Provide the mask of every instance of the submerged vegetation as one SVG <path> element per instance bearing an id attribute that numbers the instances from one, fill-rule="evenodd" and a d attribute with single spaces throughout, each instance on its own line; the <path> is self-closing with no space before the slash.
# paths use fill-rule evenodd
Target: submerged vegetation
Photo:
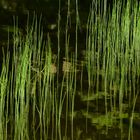
<path id="1" fill-rule="evenodd" d="M 53 52 L 53 44 L 51 36 L 48 32 L 45 40 L 44 37 L 43 28 L 41 24 L 41 18 L 34 17 L 31 25 L 27 20 L 26 33 L 24 36 L 18 28 L 18 20 L 14 19 L 13 46 L 8 45 L 7 51 L 3 50 L 3 59 L 0 76 L 0 138 L 3 140 L 11 139 L 18 140 L 49 140 L 65 140 L 69 139 L 73 140 L 100 139 L 135 139 L 135 125 L 140 128 L 140 114 L 139 110 L 140 104 L 138 100 L 140 97 L 139 93 L 140 75 L 140 51 L 139 47 L 140 41 L 140 8 L 138 2 L 131 3 L 131 0 L 126 3 L 126 5 L 122 5 L 121 0 L 115 0 L 110 14 L 107 10 L 107 1 L 105 0 L 101 9 L 100 5 L 101 1 L 93 0 L 91 4 L 87 24 L 83 27 L 80 22 L 78 7 L 78 0 L 76 0 L 75 7 L 75 40 L 72 52 L 70 51 L 71 31 L 70 33 L 71 20 L 70 7 L 71 1 L 67 0 L 67 14 L 64 32 L 64 41 L 62 44 L 61 17 L 61 1 L 59 1 L 57 32 L 57 46 L 55 46 L 57 53 Z M 78 35 L 82 28 L 86 28 L 86 38 L 85 47 L 83 53 L 84 61 L 79 61 L 79 51 L 80 47 L 78 43 L 80 39 Z M 61 55 L 63 49 L 65 53 Z"/>

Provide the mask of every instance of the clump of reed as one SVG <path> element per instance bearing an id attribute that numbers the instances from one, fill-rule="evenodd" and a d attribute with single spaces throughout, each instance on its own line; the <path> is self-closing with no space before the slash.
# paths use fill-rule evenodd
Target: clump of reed
<path id="1" fill-rule="evenodd" d="M 19 140 L 40 139 L 40 140 L 47 139 L 80 139 L 80 136 L 83 130 L 80 130 L 80 126 L 75 128 L 74 120 L 75 114 L 75 107 L 78 103 L 74 100 L 77 94 L 77 78 L 78 38 L 79 21 L 78 0 L 76 0 L 75 7 L 76 16 L 75 21 L 75 49 L 74 53 L 69 53 L 70 41 L 70 33 L 68 32 L 70 23 L 70 0 L 68 0 L 65 34 L 65 60 L 71 63 L 72 66 L 70 71 L 63 71 L 63 76 L 60 77 L 61 72 L 59 68 L 61 62 L 60 58 L 61 44 L 61 30 L 60 26 L 61 16 L 60 12 L 61 8 L 61 1 L 59 1 L 57 39 L 58 37 L 57 48 L 57 59 L 53 60 L 52 42 L 48 32 L 46 40 L 43 39 L 43 29 L 41 25 L 41 16 L 39 22 L 37 17 L 35 15 L 31 25 L 27 20 L 26 35 L 23 36 L 18 29 L 18 20 L 15 19 L 14 27 L 12 54 L 8 51 L 3 53 L 3 58 L 2 69 L 0 75 L 0 138 L 4 140 L 9 139 Z M 105 108 L 104 114 L 106 130 L 106 135 L 108 132 L 108 122 L 115 123 L 119 118 L 120 122 L 119 125 L 121 132 L 121 137 L 123 140 L 123 118 L 129 117 L 130 121 L 128 139 L 131 139 L 133 130 L 133 123 L 135 106 L 139 92 L 138 86 L 139 84 L 140 69 L 139 50 L 139 34 L 140 20 L 138 20 L 140 9 L 137 2 L 131 4 L 128 0 L 126 7 L 121 6 L 121 0 L 115 0 L 111 14 L 108 14 L 107 9 L 107 0 L 105 0 L 101 9 L 100 5 L 101 1 L 96 0 L 92 2 L 87 25 L 86 48 L 86 56 L 85 58 L 88 77 L 88 90 L 86 94 L 87 107 L 86 110 L 86 125 L 85 123 L 86 132 L 88 132 L 89 106 L 91 102 L 95 102 L 96 108 L 100 116 L 100 106 L 99 102 L 102 101 Z M 124 102 L 128 103 L 127 114 L 124 108 Z M 57 71 L 53 70 L 52 63 L 56 66 Z M 96 122 L 94 117 L 92 116 L 90 121 Z M 82 90 L 80 96 L 84 100 Z M 64 69 L 69 69 L 67 63 Z M 84 81 L 83 77 L 81 75 L 81 80 Z M 82 112 L 82 118 L 84 115 L 83 110 Z M 101 120 L 104 121 L 103 117 Z"/>
<path id="2" fill-rule="evenodd" d="M 108 15 L 107 10 L 107 1 L 105 0 L 101 12 L 101 8 L 96 6 L 97 1 L 93 1 L 90 12 L 87 27 L 87 43 L 86 47 L 87 57 L 86 55 L 89 87 L 90 94 L 92 89 L 93 93 L 97 93 L 97 97 L 96 102 L 98 107 L 99 98 L 98 91 L 104 91 L 105 95 L 104 94 L 105 111 L 106 117 L 106 121 L 111 118 L 108 115 L 108 112 L 111 112 L 113 118 L 115 117 L 120 119 L 120 124 L 121 134 L 123 138 L 123 123 L 122 121 L 126 116 L 123 115 L 125 111 L 124 105 L 127 100 L 128 108 L 127 115 L 130 120 L 129 131 L 128 139 L 131 139 L 130 135 L 133 135 L 132 130 L 134 115 L 134 110 L 137 98 L 139 94 L 139 87 L 138 89 L 139 81 L 139 77 L 140 75 L 139 70 L 140 66 L 139 59 L 140 54 L 139 49 L 139 39 L 140 33 L 139 29 L 140 25 L 139 15 L 140 9 L 137 1 L 132 2 L 128 0 L 127 5 L 123 5 L 121 1 L 117 1 L 115 0 L 113 6 L 112 13 Z M 106 133 L 108 130 L 108 125 L 106 125 Z M 97 81 L 91 86 L 92 81 Z M 92 88 L 96 86 L 96 91 Z M 102 76 L 102 83 L 100 80 Z M 88 112 L 88 106 L 87 109 Z"/>
<path id="3" fill-rule="evenodd" d="M 64 71 L 61 84 L 59 81 L 59 67 L 60 39 L 60 10 L 59 8 L 58 23 L 58 32 L 57 36 L 58 38 L 58 52 L 57 61 L 53 59 L 53 56 L 51 48 L 51 39 L 48 32 L 46 40 L 43 39 L 43 30 L 41 24 L 41 16 L 38 22 L 38 17 L 34 16 L 32 23 L 33 24 L 29 23 L 29 18 L 27 21 L 26 31 L 26 35 L 22 35 L 18 28 L 18 19 L 14 19 L 14 26 L 13 41 L 12 52 L 4 52 L 4 56 L 2 66 L 2 71 L 0 77 L 0 91 L 1 89 L 0 98 L 1 110 L 0 121 L 0 136 L 3 140 L 10 139 L 19 139 L 24 140 L 35 139 L 63 139 L 67 138 L 68 129 L 71 129 L 71 133 L 73 138 L 73 127 L 74 98 L 76 90 L 76 74 L 75 76 L 76 67 L 75 62 L 73 58 L 76 60 L 74 55 L 70 57 L 68 53 L 69 49 L 69 36 L 67 31 L 68 29 L 69 13 L 67 17 L 66 30 L 66 36 L 65 44 L 66 50 L 65 57 L 67 62 L 71 62 L 73 65 L 70 72 Z M 70 118 L 71 126 L 72 127 L 68 127 L 68 118 L 69 112 L 72 114 Z M 62 129 L 61 120 L 64 115 L 65 124 Z M 58 72 L 53 69 L 52 64 L 56 64 Z M 68 7 L 68 14 L 69 12 L 69 5 Z M 63 128 L 66 131 L 62 131 Z M 64 67 L 68 67 L 67 65 Z"/>

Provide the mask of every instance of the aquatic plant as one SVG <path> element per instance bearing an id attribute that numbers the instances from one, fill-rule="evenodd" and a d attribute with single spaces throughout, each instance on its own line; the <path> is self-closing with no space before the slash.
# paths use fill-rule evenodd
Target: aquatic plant
<path id="1" fill-rule="evenodd" d="M 0 137 L 5 140 L 8 139 L 20 140 L 28 139 L 40 140 L 47 139 L 73 139 L 84 139 L 90 128 L 90 133 L 92 132 L 91 128 L 95 128 L 101 133 L 105 135 L 109 133 L 109 129 L 115 125 L 120 131 L 121 136 L 118 137 L 122 139 L 124 138 L 124 126 L 123 119 L 129 119 L 128 139 L 133 138 L 133 121 L 136 115 L 135 108 L 139 94 L 139 87 L 138 89 L 140 72 L 139 37 L 140 33 L 139 29 L 140 25 L 139 15 L 140 9 L 137 2 L 133 3 L 128 1 L 126 6 L 122 5 L 121 0 L 115 0 L 110 14 L 108 13 L 107 6 L 107 0 L 101 5 L 100 5 L 102 1 L 93 0 L 91 4 L 90 11 L 86 27 L 86 43 L 85 53 L 86 51 L 85 61 L 82 66 L 82 70 L 79 72 L 78 65 L 78 46 L 79 38 L 78 34 L 81 27 L 78 6 L 78 0 L 75 1 L 75 33 L 74 52 L 70 52 L 71 33 L 69 32 L 71 24 L 71 16 L 70 12 L 71 2 L 70 0 L 67 1 L 67 16 L 64 31 L 61 33 L 61 1 L 59 0 L 57 31 L 56 35 L 57 37 L 57 55 L 54 59 L 53 42 L 49 33 L 45 36 L 43 32 L 43 27 L 41 23 L 43 17 L 34 16 L 31 23 L 28 15 L 27 23 L 24 36 L 20 30 L 19 32 L 18 23 L 18 19 L 14 18 L 13 45 L 10 53 L 8 49 L 5 53 L 3 48 L 3 61 L 0 76 Z M 84 76 L 87 74 L 88 79 L 86 83 L 87 87 L 85 90 L 83 86 Z M 60 56 L 62 49 L 64 49 L 64 56 Z M 60 40 L 63 33 L 65 39 Z M 81 109 L 77 108 L 78 104 L 81 104 Z M 96 136 L 91 134 L 91 139 Z M 79 90 L 78 84 L 80 84 L 81 89 Z M 80 81 L 78 78 L 80 74 Z M 82 123 L 80 127 L 79 122 Z"/>
<path id="2" fill-rule="evenodd" d="M 132 118 L 130 114 L 134 114 L 134 109 L 132 112 L 132 105 L 134 108 L 136 101 L 137 97 L 139 93 L 139 89 L 136 89 L 138 83 L 139 75 L 139 58 L 138 60 L 139 55 L 138 46 L 139 42 L 138 37 L 139 39 L 139 19 L 138 21 L 139 13 L 139 7 L 137 2 L 132 3 L 128 0 L 126 7 L 124 8 L 121 1 L 114 1 L 114 3 L 111 15 L 107 16 L 107 1 L 105 1 L 104 6 L 104 12 L 102 17 L 99 13 L 99 16 L 94 16 L 97 15 L 98 8 L 93 1 L 90 12 L 87 29 L 88 29 L 87 33 L 87 45 L 86 49 L 87 54 L 86 58 L 87 62 L 87 69 L 88 73 L 89 89 L 93 88 L 93 94 L 100 93 L 99 91 L 104 91 L 105 95 L 104 97 L 106 120 L 109 119 L 107 114 L 111 111 L 112 113 L 112 118 L 114 117 L 114 113 L 119 109 L 120 122 L 120 126 L 122 138 L 123 138 L 123 120 L 122 115 L 124 112 L 124 105 L 126 101 L 129 105 L 128 110 L 130 111 L 127 112 L 130 116 L 132 122 Z M 96 81 L 95 85 L 91 85 L 92 81 Z M 97 105 L 98 107 L 99 97 L 97 95 Z M 103 82 L 99 81 L 99 77 L 102 77 Z M 108 125 L 106 125 L 106 134 L 108 131 Z M 129 132 L 129 140 L 130 138 L 130 130 Z M 132 125 L 130 121 L 130 128 Z M 87 111 L 88 113 L 88 106 Z M 123 13 L 122 11 L 123 8 Z"/>

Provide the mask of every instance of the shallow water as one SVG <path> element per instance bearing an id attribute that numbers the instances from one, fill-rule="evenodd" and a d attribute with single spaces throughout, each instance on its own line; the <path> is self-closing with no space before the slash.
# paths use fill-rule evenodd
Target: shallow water
<path id="1" fill-rule="evenodd" d="M 81 27 L 78 31 L 78 52 L 77 63 L 73 62 L 69 60 L 65 57 L 65 30 L 66 16 L 67 4 L 65 1 L 62 5 L 61 18 L 61 40 L 60 44 L 61 48 L 60 55 L 60 67 L 58 68 L 56 63 L 52 63 L 51 68 L 52 75 L 56 76 L 59 68 L 59 80 L 60 87 L 63 77 L 64 73 L 72 73 L 74 63 L 78 67 L 76 72 L 77 76 L 76 83 L 77 84 L 74 105 L 74 112 L 69 111 L 71 110 L 71 107 L 67 113 L 67 99 L 64 100 L 64 107 L 62 108 L 61 123 L 60 132 L 61 130 L 61 138 L 71 140 L 73 134 L 73 139 L 80 140 L 113 140 L 128 139 L 129 127 L 131 115 L 130 114 L 131 109 L 128 102 L 127 97 L 124 101 L 123 106 L 123 110 L 122 114 L 119 114 L 119 97 L 114 98 L 113 94 L 118 93 L 120 89 L 115 85 L 111 87 L 108 85 L 107 91 L 105 91 L 104 84 L 104 72 L 101 68 L 97 73 L 98 68 L 95 69 L 95 74 L 91 82 L 91 86 L 89 90 L 88 76 L 86 64 L 86 58 L 85 54 L 86 48 L 86 24 L 89 11 L 89 3 L 87 2 L 85 7 L 82 2 L 79 7 L 79 11 L 81 22 Z M 0 25 L 0 47 L 0 63 L 2 63 L 2 46 L 6 52 L 8 33 L 8 28 L 9 26 L 9 46 L 14 45 L 12 44 L 13 26 L 13 15 L 18 16 L 18 21 L 19 29 L 22 35 L 26 35 L 26 30 L 25 30 L 29 9 L 31 23 L 34 12 L 38 15 L 38 20 L 41 12 L 42 16 L 42 23 L 44 34 L 43 39 L 47 38 L 47 34 L 49 33 L 51 39 L 52 45 L 52 50 L 54 57 L 54 62 L 57 57 L 57 16 L 58 2 L 56 5 L 54 2 L 46 1 L 45 0 L 41 2 L 30 3 L 26 3 L 20 4 L 22 8 L 21 9 L 17 8 L 18 3 L 14 5 L 15 0 L 13 3 L 13 7 L 7 0 L 7 5 L 3 5 L 0 11 L 0 18 L 1 16 Z M 136 102 L 134 115 L 133 126 L 133 132 L 130 133 L 133 135 L 133 140 L 137 140 L 140 136 L 140 101 L 140 94 Z M 69 56 L 74 55 L 75 51 L 75 14 L 74 3 L 72 3 L 71 14 L 71 23 L 70 27 L 68 31 L 70 35 Z M 51 119 L 50 127 L 48 129 L 49 134 L 48 139 L 59 139 L 59 133 L 57 137 L 55 136 L 56 132 L 55 127 L 52 126 L 56 123 L 54 119 L 59 115 L 55 114 Z M 36 131 L 36 139 L 40 139 L 41 131 L 39 127 L 35 125 Z M 29 121 L 30 133 L 30 139 L 33 139 L 32 125 L 32 121 Z M 38 125 L 39 121 L 39 117 L 36 112 L 36 125 Z M 36 72 L 37 68 L 32 67 L 32 71 Z M 107 100 L 107 110 L 106 112 L 105 102 Z M 73 127 L 72 124 L 72 114 L 73 113 Z M 29 114 L 33 113 L 31 108 Z M 128 88 L 127 92 L 131 92 Z M 8 133 L 12 134 L 11 133 L 15 131 L 13 131 Z M 105 101 L 105 97 L 108 99 Z M 45 136 L 42 137 L 45 139 Z"/>

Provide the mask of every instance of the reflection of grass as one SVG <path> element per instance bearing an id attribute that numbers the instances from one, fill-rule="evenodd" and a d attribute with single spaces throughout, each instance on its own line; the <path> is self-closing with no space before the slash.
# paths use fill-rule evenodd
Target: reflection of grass
<path id="1" fill-rule="evenodd" d="M 112 126 L 116 120 L 120 120 L 120 125 L 121 133 L 123 133 L 123 118 L 130 118 L 129 139 L 130 139 L 132 132 L 135 106 L 139 91 L 138 91 L 137 87 L 140 74 L 139 45 L 139 34 L 140 21 L 138 20 L 137 13 L 140 9 L 135 9 L 136 5 L 134 5 L 131 15 L 130 13 L 129 15 L 130 5 L 129 1 L 126 8 L 120 16 L 120 11 L 119 2 L 114 5 L 112 17 L 110 16 L 108 20 L 106 18 L 106 7 L 104 10 L 103 17 L 101 17 L 97 7 L 91 8 L 87 25 L 86 56 L 86 63 L 88 75 L 88 90 L 85 96 L 84 86 L 79 94 L 77 94 L 77 88 L 78 79 L 77 72 L 79 72 L 76 64 L 78 55 L 78 32 L 79 24 L 78 1 L 76 1 L 75 53 L 73 54 L 69 53 L 70 41 L 70 35 L 69 31 L 70 21 L 70 0 L 68 0 L 67 18 L 65 32 L 65 61 L 61 72 L 59 68 L 61 62 L 60 57 L 61 46 L 60 45 L 61 40 L 60 35 L 60 10 L 59 8 L 58 23 L 58 30 L 57 34 L 58 40 L 57 53 L 57 59 L 53 60 L 53 54 L 51 48 L 52 41 L 48 33 L 47 41 L 43 41 L 43 33 L 41 29 L 40 21 L 38 23 L 35 17 L 31 27 L 27 26 L 27 33 L 24 37 L 19 33 L 18 26 L 15 24 L 13 39 L 13 55 L 6 53 L 3 59 L 2 69 L 0 77 L 0 137 L 3 139 L 8 139 L 11 135 L 13 139 L 28 139 L 53 139 L 76 139 L 74 138 L 80 139 L 81 134 L 88 132 L 89 118 L 92 123 L 99 127 L 106 126 L 106 134 L 108 131 L 108 127 L 112 127 Z M 78 105 L 78 101 L 75 96 L 79 96 L 80 102 L 83 106 L 87 103 L 86 111 L 75 111 L 75 106 Z M 85 129 L 80 128 L 80 126 L 76 127 L 75 120 L 79 121 L 83 119 L 84 116 L 86 119 Z M 100 105 L 105 106 L 104 114 L 100 114 L 101 109 Z M 82 73 L 80 78 L 83 82 L 84 73 Z M 99 15 L 95 17 L 97 10 Z M 63 76 L 59 77 L 62 72 Z M 96 116 L 97 111 L 100 113 Z M 127 102 L 128 106 L 124 106 Z"/>

